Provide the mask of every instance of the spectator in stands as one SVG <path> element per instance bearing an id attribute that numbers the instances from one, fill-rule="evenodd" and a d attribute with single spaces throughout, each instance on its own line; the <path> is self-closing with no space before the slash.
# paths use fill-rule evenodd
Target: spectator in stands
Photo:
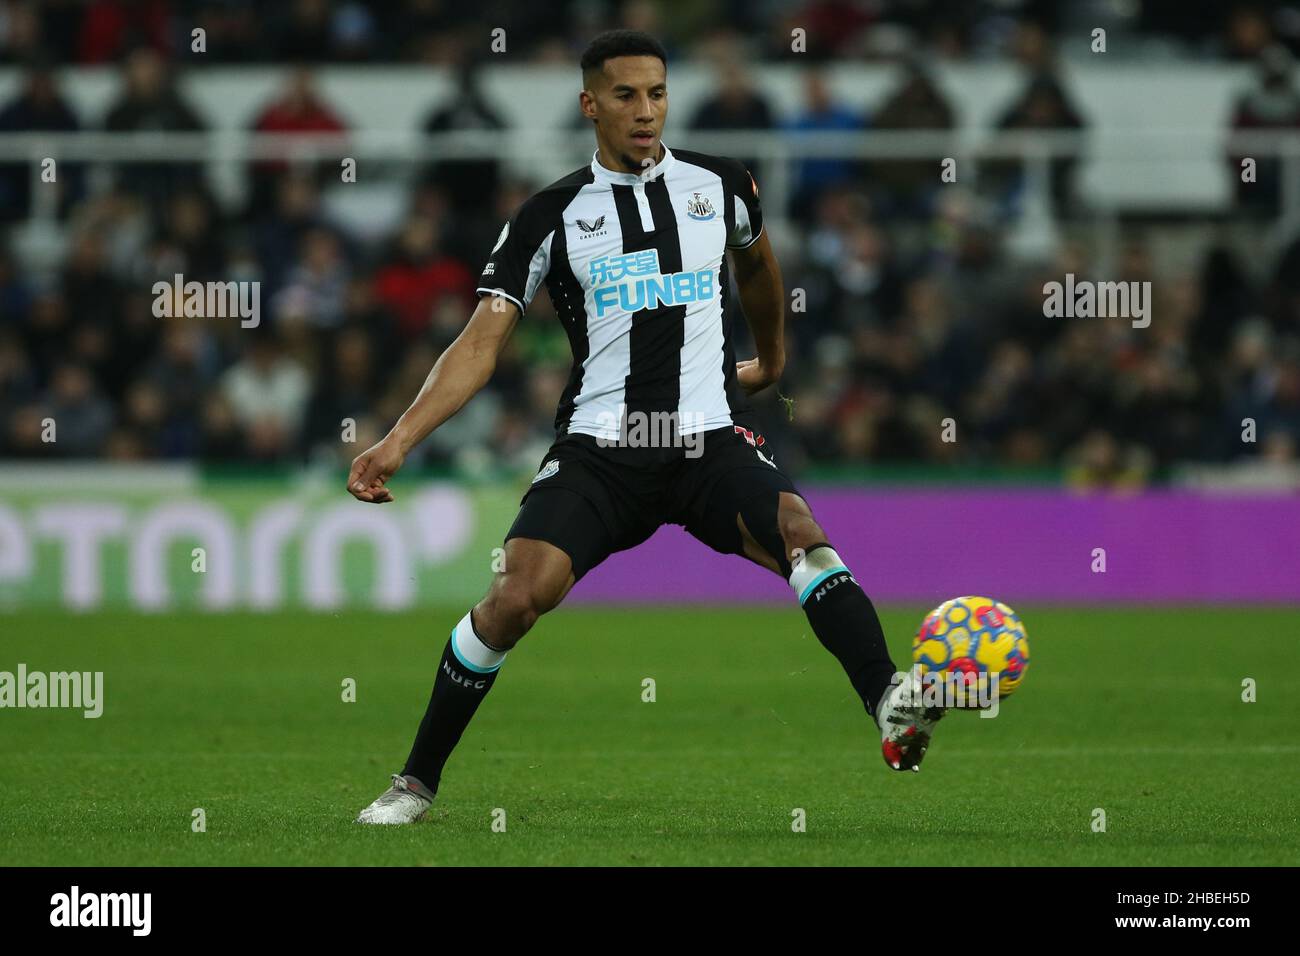
<path id="1" fill-rule="evenodd" d="M 1289 436 L 1292 442 L 1300 441 L 1300 342 L 1293 338 L 1280 341 L 1264 321 L 1256 318 L 1240 325 L 1235 333 L 1232 347 L 1222 372 L 1226 400 L 1214 430 L 1220 439 L 1215 445 L 1230 459 L 1263 452 L 1263 444 L 1274 435 Z M 1247 422 L 1254 423 L 1255 443 L 1240 441 Z M 1287 446 L 1283 445 L 1273 450 L 1274 456 Z"/>
<path id="2" fill-rule="evenodd" d="M 308 231 L 302 238 L 299 260 L 289 271 L 285 286 L 276 295 L 277 315 L 284 306 L 299 314 L 309 325 L 322 329 L 335 329 L 343 320 L 349 274 L 341 244 L 337 236 L 329 229 L 317 228 Z"/>
<path id="3" fill-rule="evenodd" d="M 390 367 L 398 361 L 401 348 L 401 341 L 397 331 L 397 321 L 394 314 L 377 298 L 372 274 L 368 271 L 354 272 L 345 291 L 342 329 L 359 329 L 365 332 L 371 343 L 374 360 L 379 367 Z"/>
<path id="4" fill-rule="evenodd" d="M 886 234 L 872 223 L 862 222 L 850 225 L 844 233 L 843 257 L 832 271 L 834 287 L 831 309 L 838 325 L 850 329 L 869 323 L 888 323 L 902 303 L 900 277 Z"/>
<path id="5" fill-rule="evenodd" d="M 900 84 L 885 100 L 871 119 L 870 126 L 883 131 L 912 130 L 937 132 L 951 130 L 955 127 L 954 111 L 928 72 L 918 60 L 911 60 L 903 68 Z M 904 160 L 874 160 L 866 171 L 875 207 L 884 218 L 917 219 L 931 214 L 933 198 L 942 185 L 935 160 Z"/>
<path id="6" fill-rule="evenodd" d="M 196 189 L 183 191 L 168 200 L 165 210 L 165 220 L 160 231 L 162 237 L 176 248 L 183 258 L 180 270 L 188 280 L 206 281 L 224 279 L 226 253 L 223 234 L 219 226 L 219 217 L 212 198 L 203 191 Z"/>
<path id="7" fill-rule="evenodd" d="M 291 72 L 277 97 L 262 110 L 251 124 L 255 132 L 273 134 L 343 134 L 347 127 L 317 89 L 313 72 L 304 68 L 297 68 Z M 271 159 L 252 163 L 250 205 L 255 209 L 261 208 L 273 197 L 275 182 L 290 168 L 288 159 Z M 327 176 L 336 182 L 339 168 L 336 161 L 317 163 L 312 174 L 322 186 Z M 308 168 L 300 165 L 300 171 Z"/>
<path id="8" fill-rule="evenodd" d="M 96 374 L 98 384 L 115 400 L 120 399 L 130 379 L 145 356 L 132 348 L 129 336 L 124 333 L 122 322 L 124 315 L 122 285 L 110 270 L 103 237 L 94 231 L 86 231 L 71 238 L 69 255 L 60 279 L 59 289 L 60 311 L 66 316 L 67 326 L 52 345 L 62 355 L 66 355 L 70 347 L 81 350 L 80 360 Z"/>
<path id="9" fill-rule="evenodd" d="M 15 331 L 7 329 L 0 322 L 0 458 L 17 453 L 10 443 L 10 435 L 14 417 L 19 409 L 30 406 L 36 399 L 38 393 L 35 371 L 21 339 Z"/>
<path id="10" fill-rule="evenodd" d="M 205 50 L 202 56 L 207 61 L 225 63 L 248 63 L 266 59 L 267 53 L 266 26 L 263 19 L 265 12 L 258 10 L 252 3 L 236 3 L 223 0 L 200 0 L 193 14 L 193 27 L 204 31 Z"/>
<path id="11" fill-rule="evenodd" d="M 62 354 L 71 331 L 65 300 L 56 284 L 38 289 L 34 292 L 29 310 L 21 329 L 24 348 L 39 386 L 44 388 Z"/>
<path id="12" fill-rule="evenodd" d="M 256 257 L 262 272 L 264 296 L 275 296 L 283 285 L 300 252 L 304 236 L 313 229 L 329 227 L 320 205 L 319 191 L 311 175 L 302 171 L 289 171 L 276 182 L 275 204 L 258 210 L 253 232 Z"/>
<path id="13" fill-rule="evenodd" d="M 162 456 L 162 433 L 167 413 L 167 396 L 149 380 L 140 379 L 132 383 L 119 406 L 119 425 L 109 433 L 103 452 L 106 458 L 135 460 Z"/>
<path id="14" fill-rule="evenodd" d="M 200 438 L 200 460 L 209 463 L 243 462 L 248 456 L 238 423 L 223 392 L 215 390 L 205 394 L 202 411 L 202 428 Z"/>
<path id="15" fill-rule="evenodd" d="M 0 448 L 4 448 L 6 456 L 14 458 L 51 458 L 60 450 L 56 442 L 45 441 L 44 437 L 50 434 L 47 429 L 49 411 L 37 401 L 15 407 L 7 413 L 6 432 L 0 439 Z M 6 413 L 0 412 L 0 421 L 6 417 Z"/>
<path id="16" fill-rule="evenodd" d="M 34 2 L 12 2 L 5 5 L 3 29 L 0 33 L 0 57 L 6 62 L 20 63 L 42 55 L 47 46 L 48 39 L 43 28 L 41 4 Z M 70 53 L 69 45 L 63 45 L 57 52 Z"/>
<path id="17" fill-rule="evenodd" d="M 1071 101 L 1058 77 L 1049 70 L 1033 75 L 1022 92 L 998 121 L 997 128 L 1008 131 L 1039 131 L 1072 132 L 1082 131 L 1086 126 L 1083 118 Z M 994 180 L 1002 202 L 1013 208 L 1018 207 L 1027 184 L 1028 169 L 1023 162 L 1003 161 L 986 164 L 980 174 Z M 1057 214 L 1065 213 L 1073 199 L 1073 179 L 1078 160 L 1077 155 L 1057 155 L 1050 160 L 1048 166 L 1050 199 Z"/>
<path id="18" fill-rule="evenodd" d="M 441 253 L 434 223 L 426 217 L 414 216 L 406 222 L 391 252 L 376 274 L 375 287 L 377 298 L 397 316 L 399 334 L 408 341 L 426 333 L 437 305 L 443 297 L 452 297 L 468 312 L 472 305 L 476 277 L 464 264 Z"/>
<path id="19" fill-rule="evenodd" d="M 723 61 L 716 78 L 714 93 L 699 106 L 690 122 L 690 129 L 700 131 L 768 130 L 774 127 L 773 112 L 766 98 L 754 87 L 739 61 L 728 58 Z M 750 170 L 757 180 L 763 176 L 755 158 L 737 156 Z M 733 151 L 724 151 L 733 156 Z"/>
<path id="20" fill-rule="evenodd" d="M 461 132 L 479 130 L 503 130 L 505 124 L 482 92 L 478 82 L 480 65 L 468 59 L 456 66 L 456 87 L 447 102 L 435 108 L 422 126 L 425 133 Z M 467 214 L 482 207 L 483 197 L 495 195 L 500 179 L 500 162 L 494 157 L 485 159 L 449 159 L 439 161 L 426 172 L 425 180 L 441 190 L 456 213 Z"/>
<path id="21" fill-rule="evenodd" d="M 1238 3 L 1233 4 L 1226 17 L 1223 36 L 1223 53 L 1228 59 L 1248 62 L 1256 59 L 1275 43 L 1275 34 L 1265 10 L 1257 3 Z M 1178 12 L 1185 17 L 1186 7 Z"/>
<path id="22" fill-rule="evenodd" d="M 773 59 L 805 63 L 809 57 L 836 58 L 860 54 L 862 37 L 871 25 L 879 20 L 886 6 L 832 0 L 832 2 L 811 2 L 770 5 L 770 14 L 763 16 L 761 5 L 736 4 L 747 16 L 763 18 L 769 27 L 764 54 Z M 803 50 L 795 50 L 791 40 L 794 29 L 801 30 L 807 44 Z"/>
<path id="23" fill-rule="evenodd" d="M 55 451 L 59 456 L 77 458 L 97 456 L 101 453 L 114 421 L 114 407 L 99 390 L 89 370 L 81 365 L 65 361 L 55 368 L 46 405 L 48 417 L 54 422 Z"/>
<path id="24" fill-rule="evenodd" d="M 172 53 L 171 34 L 171 3 L 166 0 L 94 0 L 87 4 L 78 42 L 79 62 L 88 65 L 107 63 L 117 59 L 133 44 L 144 44 L 160 54 Z"/>
<path id="25" fill-rule="evenodd" d="M 296 453 L 311 385 L 307 371 L 298 363 L 286 356 L 275 330 L 264 323 L 255 330 L 247 330 L 246 335 L 250 339 L 245 355 L 224 373 L 220 382 L 222 395 L 239 430 L 244 452 L 250 459 L 264 461 L 289 459 Z"/>
<path id="26" fill-rule="evenodd" d="M 123 91 L 106 116 L 105 128 L 110 132 L 201 132 L 205 127 L 197 114 L 178 93 L 167 67 L 157 52 L 141 46 L 129 55 L 123 71 Z M 124 191 L 144 198 L 155 208 L 161 207 L 167 199 L 182 190 L 195 187 L 202 179 L 199 163 L 129 162 L 117 166 L 117 185 Z"/>
<path id="27" fill-rule="evenodd" d="M 7 328 L 15 328 L 27 317 L 32 299 L 31 289 L 21 269 L 17 267 L 10 252 L 6 247 L 0 246 L 0 333 Z"/>
<path id="28" fill-rule="evenodd" d="M 205 396 L 215 383 L 218 357 L 213 343 L 199 325 L 182 320 L 172 320 L 162 334 L 161 349 L 145 370 L 140 381 L 151 386 L 154 392 L 166 397 L 165 409 L 158 418 L 157 432 L 153 446 L 157 455 L 172 458 L 196 457 L 202 451 L 200 442 L 203 407 Z"/>
<path id="29" fill-rule="evenodd" d="M 1293 80 L 1294 60 L 1290 52 L 1280 45 L 1273 45 L 1262 52 L 1257 62 L 1256 85 L 1238 97 L 1235 103 L 1230 127 L 1233 132 L 1260 131 L 1295 131 L 1300 129 L 1300 97 Z M 1262 216 L 1275 216 L 1279 209 L 1282 191 L 1283 166 L 1281 160 L 1269 155 L 1250 154 L 1255 166 L 1253 182 L 1243 179 L 1243 150 L 1232 150 L 1228 158 L 1229 170 L 1239 207 L 1245 211 Z"/>
<path id="30" fill-rule="evenodd" d="M 834 102 L 824 71 L 814 67 L 804 77 L 805 106 L 785 124 L 784 128 L 793 133 L 823 131 L 859 131 L 864 125 L 857 113 Z M 829 189 L 846 185 L 854 178 L 855 164 L 848 158 L 839 159 L 801 160 L 794 165 L 794 186 L 788 215 L 805 226 L 813 220 L 817 201 Z"/>
<path id="31" fill-rule="evenodd" d="M 356 62 L 369 60 L 374 56 L 379 39 L 374 12 L 361 2 L 347 2 L 336 9 L 331 22 L 331 52 L 335 61 Z"/>
<path id="32" fill-rule="evenodd" d="M 1095 428 L 1066 452 L 1066 482 L 1073 487 L 1086 490 L 1096 488 L 1137 489 L 1146 483 L 1151 470 L 1149 456 L 1139 447 L 1123 444 L 1110 432 L 1103 428 Z"/>
<path id="33" fill-rule="evenodd" d="M 46 63 L 31 65 L 24 75 L 22 91 L 0 109 L 0 133 L 49 132 L 58 133 L 78 131 L 80 125 L 76 115 L 57 89 L 53 72 Z M 6 163 L 0 166 L 0 221 L 9 222 L 27 218 L 31 213 L 31 185 L 33 165 L 24 163 Z M 63 162 L 58 165 L 56 181 L 41 184 L 55 200 L 49 207 L 64 216 L 72 202 L 79 200 L 84 192 L 84 173 L 80 163 Z"/>
<path id="34" fill-rule="evenodd" d="M 273 60 L 304 63 L 321 63 L 330 61 L 333 45 L 330 0 L 293 0 L 280 6 L 271 20 L 270 33 L 270 53 Z"/>
<path id="35" fill-rule="evenodd" d="M 308 449 L 318 447 L 338 452 L 344 419 L 356 421 L 369 416 L 375 402 L 378 384 L 375 351 L 368 330 L 354 326 L 341 330 L 334 339 L 309 405 L 305 429 L 305 441 Z"/>

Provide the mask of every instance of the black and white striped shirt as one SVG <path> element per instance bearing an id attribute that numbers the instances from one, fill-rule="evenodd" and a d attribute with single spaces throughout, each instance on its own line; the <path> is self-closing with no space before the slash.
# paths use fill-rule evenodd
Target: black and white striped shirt
<path id="1" fill-rule="evenodd" d="M 503 228 L 479 280 L 477 294 L 502 294 L 525 312 L 543 280 L 570 341 L 574 364 L 557 412 L 556 431 L 617 440 L 621 420 L 629 413 L 676 413 L 680 435 L 732 425 L 733 415 L 746 407 L 737 379 L 730 331 L 737 306 L 729 302 L 729 280 L 725 249 L 749 247 L 762 233 L 762 214 L 753 178 L 739 161 L 685 150 L 672 151 L 665 145 L 662 160 L 642 174 L 608 170 L 596 160 L 541 190 L 524 202 Z"/>

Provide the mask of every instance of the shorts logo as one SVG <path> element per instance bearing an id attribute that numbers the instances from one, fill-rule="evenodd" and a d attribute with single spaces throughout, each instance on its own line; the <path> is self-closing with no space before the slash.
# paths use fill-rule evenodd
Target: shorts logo
<path id="1" fill-rule="evenodd" d="M 534 478 L 531 483 L 536 483 L 552 476 L 557 473 L 560 466 L 559 460 L 551 460 L 545 464 Z"/>

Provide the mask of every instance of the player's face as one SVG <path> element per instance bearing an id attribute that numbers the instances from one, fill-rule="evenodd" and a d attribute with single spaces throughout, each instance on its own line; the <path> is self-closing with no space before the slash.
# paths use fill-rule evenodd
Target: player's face
<path id="1" fill-rule="evenodd" d="M 604 156 L 619 163 L 629 171 L 639 172 L 659 159 L 661 136 L 668 109 L 665 64 L 655 56 L 625 56 L 606 60 L 601 73 L 582 97 L 582 107 L 585 115 L 594 120 L 598 144 Z"/>

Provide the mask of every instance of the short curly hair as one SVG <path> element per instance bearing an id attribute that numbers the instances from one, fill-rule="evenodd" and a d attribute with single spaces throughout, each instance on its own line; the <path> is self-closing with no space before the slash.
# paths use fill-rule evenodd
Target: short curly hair
<path id="1" fill-rule="evenodd" d="M 606 60 L 622 56 L 656 56 L 667 66 L 667 53 L 660 42 L 645 32 L 635 30 L 619 29 L 602 32 L 592 40 L 582 55 L 580 62 L 584 84 L 586 84 L 593 74 L 600 72 Z"/>

